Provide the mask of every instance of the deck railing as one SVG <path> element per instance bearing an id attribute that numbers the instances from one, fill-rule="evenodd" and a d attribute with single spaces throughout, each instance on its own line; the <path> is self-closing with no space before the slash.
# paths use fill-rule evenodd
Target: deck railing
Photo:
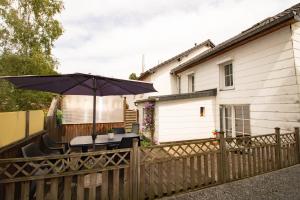
<path id="1" fill-rule="evenodd" d="M 272 171 L 299 163 L 299 129 L 295 128 L 294 132 L 281 134 L 279 129 L 275 129 L 275 134 L 232 138 L 225 138 L 222 133 L 219 139 L 214 139 L 187 141 L 183 141 L 148 147 L 138 147 L 137 141 L 134 141 L 133 148 L 107 151 L 103 151 L 47 157 L 4 159 L 0 160 L 0 199 L 7 199 L 134 199 L 151 199 L 216 185 Z"/>

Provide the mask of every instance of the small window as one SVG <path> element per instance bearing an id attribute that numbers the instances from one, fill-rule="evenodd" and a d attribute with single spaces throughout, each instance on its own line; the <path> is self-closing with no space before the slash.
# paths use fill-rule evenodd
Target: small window
<path id="1" fill-rule="evenodd" d="M 204 117 L 205 115 L 205 107 L 200 107 L 200 117 Z"/>
<path id="2" fill-rule="evenodd" d="M 224 73 L 225 71 L 224 75 L 225 77 L 224 76 L 225 80 L 225 87 L 228 87 L 233 86 L 233 75 L 232 64 L 228 64 L 224 66 Z"/>
<path id="3" fill-rule="evenodd" d="M 233 67 L 232 63 L 226 63 L 228 64 L 221 65 L 220 68 L 220 78 L 221 76 L 220 85 L 221 83 L 220 88 L 225 89 L 233 89 L 234 85 L 233 76 Z"/>
<path id="4" fill-rule="evenodd" d="M 194 74 L 190 74 L 189 76 L 188 74 L 188 92 L 190 93 L 195 91 L 195 81 Z"/>

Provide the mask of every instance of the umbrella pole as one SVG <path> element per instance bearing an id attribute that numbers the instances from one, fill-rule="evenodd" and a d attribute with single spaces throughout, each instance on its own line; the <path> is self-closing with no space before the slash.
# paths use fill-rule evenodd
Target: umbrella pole
<path id="1" fill-rule="evenodd" d="M 95 140 L 97 135 L 96 134 L 96 80 L 97 79 L 93 78 L 93 84 L 94 86 L 93 91 L 94 89 L 93 93 L 94 91 L 93 100 L 93 130 L 92 134 L 93 144 L 93 150 L 95 150 Z"/>

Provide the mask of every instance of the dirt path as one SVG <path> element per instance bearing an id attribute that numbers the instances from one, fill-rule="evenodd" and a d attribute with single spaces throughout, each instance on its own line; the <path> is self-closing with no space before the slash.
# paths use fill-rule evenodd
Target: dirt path
<path id="1" fill-rule="evenodd" d="M 280 170 L 268 173 L 254 177 L 221 185 L 204 189 L 198 191 L 181 194 L 169 197 L 163 198 L 163 200 L 217 200 L 231 200 L 258 199 L 262 200 L 266 199 L 275 200 L 300 200 L 300 164 L 294 166 Z"/>

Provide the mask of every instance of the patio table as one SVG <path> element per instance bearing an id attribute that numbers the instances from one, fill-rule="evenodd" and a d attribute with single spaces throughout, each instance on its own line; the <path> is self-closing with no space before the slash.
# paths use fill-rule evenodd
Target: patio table
<path id="1" fill-rule="evenodd" d="M 103 135 L 97 135 L 96 139 L 95 140 L 95 145 L 102 145 L 115 144 L 119 144 L 121 141 L 123 137 L 135 137 L 139 136 L 138 134 L 134 133 L 127 133 L 123 134 L 114 134 L 114 138 L 113 139 L 109 139 L 107 134 Z M 73 147 L 81 147 L 83 151 L 86 151 L 88 147 L 93 145 L 93 143 L 92 136 L 77 136 L 70 141 L 70 146 Z"/>

